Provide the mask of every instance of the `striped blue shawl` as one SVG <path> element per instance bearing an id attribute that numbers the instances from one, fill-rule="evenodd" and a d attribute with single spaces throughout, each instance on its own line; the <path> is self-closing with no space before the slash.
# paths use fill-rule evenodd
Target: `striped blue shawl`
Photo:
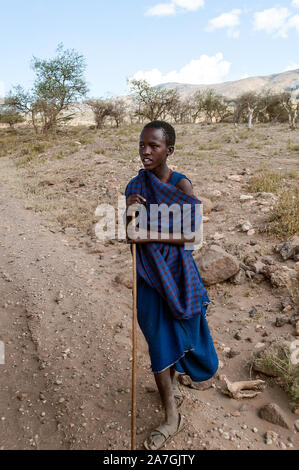
<path id="1" fill-rule="evenodd" d="M 155 288 L 168 305 L 175 319 L 180 320 L 186 320 L 194 317 L 202 312 L 202 304 L 207 305 L 210 301 L 192 255 L 192 250 L 186 250 L 183 245 L 176 245 L 163 242 L 136 243 L 136 252 L 137 272 L 151 287 Z M 136 177 L 129 182 L 125 191 L 126 198 L 132 194 L 139 194 L 145 198 L 149 227 L 149 204 L 179 204 L 182 210 L 183 204 L 191 204 L 191 210 L 192 232 L 195 226 L 195 206 L 202 203 L 193 195 L 188 195 L 173 185 L 161 181 L 149 170 L 141 169 Z M 172 221 L 170 220 L 169 229 L 172 233 Z M 159 232 L 161 227 L 159 222 Z"/>

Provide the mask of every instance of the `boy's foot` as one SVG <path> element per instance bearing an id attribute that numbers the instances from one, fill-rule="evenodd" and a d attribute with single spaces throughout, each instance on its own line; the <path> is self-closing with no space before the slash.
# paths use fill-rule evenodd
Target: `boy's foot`
<path id="1" fill-rule="evenodd" d="M 159 426 L 151 432 L 149 437 L 144 441 L 144 447 L 148 450 L 157 450 L 164 446 L 167 442 L 184 428 L 185 424 L 182 416 L 179 412 L 178 417 L 178 421 L 177 426 L 170 425 L 165 422 Z"/>

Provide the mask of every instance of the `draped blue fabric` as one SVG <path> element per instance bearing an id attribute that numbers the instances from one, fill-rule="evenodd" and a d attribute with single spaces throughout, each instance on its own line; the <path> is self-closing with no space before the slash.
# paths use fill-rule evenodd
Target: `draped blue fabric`
<path id="1" fill-rule="evenodd" d="M 207 306 L 210 301 L 204 288 L 196 265 L 192 256 L 186 251 L 178 250 L 179 246 L 159 243 L 136 244 L 139 255 L 137 275 L 137 314 L 138 322 L 148 344 L 152 370 L 154 373 L 162 371 L 173 365 L 178 372 L 189 375 L 193 381 L 199 382 L 207 380 L 215 374 L 218 368 L 218 358 L 213 343 L 206 318 L 206 312 Z M 198 284 L 194 284 L 191 289 L 195 289 L 199 291 L 199 296 L 191 296 L 196 302 L 195 315 L 188 314 L 188 301 L 186 292 L 181 292 L 179 299 L 180 304 L 179 308 L 185 307 L 185 319 L 177 318 L 173 311 L 173 307 L 167 295 L 167 287 L 161 291 L 165 295 L 161 295 L 160 283 L 151 281 L 163 271 L 152 268 L 156 263 L 144 263 L 144 258 L 154 256 L 157 251 L 159 252 L 159 259 L 171 265 L 171 270 L 178 269 L 180 275 L 173 274 L 174 279 L 184 279 L 184 268 L 180 269 L 179 264 L 187 257 L 188 272 L 192 271 L 194 278 Z M 134 185 L 127 185 L 126 196 L 136 192 L 146 198 L 150 197 L 149 188 L 145 185 L 142 192 L 142 186 L 135 181 Z M 162 183 L 171 190 L 178 181 L 186 176 L 177 172 L 172 173 L 169 183 Z M 144 248 L 149 245 L 156 245 L 155 249 L 140 253 L 139 248 Z M 178 288 L 184 290 L 184 284 Z M 178 190 L 180 196 L 185 194 Z M 162 274 L 161 284 L 165 278 Z M 148 276 L 147 269 L 151 269 Z M 173 247 L 177 250 L 168 249 Z M 175 250 L 175 254 L 170 253 Z M 147 187 L 147 191 L 143 190 Z"/>
<path id="2" fill-rule="evenodd" d="M 136 255 L 137 269 L 138 274 L 166 300 L 174 317 L 178 319 L 189 319 L 201 313 L 203 303 L 208 304 L 210 301 L 195 263 L 190 249 L 185 249 L 184 245 L 177 245 L 158 242 L 150 242 L 148 243 L 137 243 Z M 125 192 L 126 197 L 132 194 L 139 194 L 146 199 L 147 226 L 150 226 L 150 218 L 151 204 L 176 204 L 180 207 L 182 214 L 187 204 L 190 209 L 191 228 L 193 232 L 200 221 L 196 219 L 200 212 L 195 208 L 202 203 L 194 196 L 189 196 L 171 183 L 165 183 L 161 181 L 149 170 L 141 169 L 136 177 L 128 183 Z M 173 228 L 173 220 L 169 220 L 170 233 Z M 161 231 L 161 220 L 157 228 Z"/>

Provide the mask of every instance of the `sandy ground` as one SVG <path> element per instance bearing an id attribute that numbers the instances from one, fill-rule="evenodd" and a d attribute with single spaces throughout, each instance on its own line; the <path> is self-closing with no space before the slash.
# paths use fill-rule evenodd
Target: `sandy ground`
<path id="1" fill-rule="evenodd" d="M 127 243 L 104 243 L 93 241 L 88 234 L 78 232 L 66 233 L 42 214 L 25 209 L 27 201 L 15 198 L 7 182 L 14 169 L 10 159 L 4 156 L 0 161 L 0 303 L 1 339 L 5 345 L 5 364 L 0 365 L 0 449 L 130 449 L 131 365 L 131 322 L 132 296 L 130 288 L 114 281 L 116 274 L 123 274 L 127 279 L 131 279 L 131 256 Z M 208 323 L 222 367 L 213 378 L 213 386 L 204 392 L 182 386 L 185 399 L 181 410 L 187 422 L 186 429 L 167 444 L 166 449 L 298 449 L 299 440 L 294 425 L 297 416 L 290 411 L 288 395 L 272 380 L 268 380 L 265 390 L 254 399 L 234 400 L 222 394 L 219 389 L 224 385 L 219 376 L 224 373 L 230 380 L 244 380 L 258 376 L 245 365 L 258 342 L 280 338 L 293 341 L 292 326 L 287 324 L 280 328 L 274 326 L 275 319 L 287 294 L 273 289 L 267 281 L 235 286 L 228 282 L 208 287 L 211 302 L 207 314 Z M 224 192 L 226 208 L 224 218 L 223 211 L 212 211 L 205 229 L 206 240 L 220 227 L 230 235 L 220 242 L 230 252 L 256 253 L 262 246 L 265 253 L 273 245 L 273 240 L 257 233 L 252 237 L 234 230 L 235 222 L 245 215 L 254 215 L 255 224 L 263 223 L 265 216 L 250 204 L 240 205 L 234 197 L 244 191 L 245 175 L 242 183 L 230 182 L 231 188 Z M 138 329 L 137 427 L 137 445 L 139 449 L 150 431 L 163 420 L 163 415 L 150 367 L 146 343 Z M 263 421 L 257 414 L 259 407 L 270 402 L 278 403 L 290 425 L 289 429 Z M 264 435 L 268 429 L 279 434 L 278 443 L 266 445 Z M 229 359 L 223 350 L 227 345 L 240 353 Z M 249 312 L 255 306 L 261 314 L 257 319 L 249 317 Z M 294 168 L 294 157 L 290 158 L 285 168 Z M 241 340 L 237 341 L 234 336 L 237 331 L 241 331 Z M 221 170 L 218 178 L 227 185 Z M 134 176 L 132 168 L 126 178 Z M 292 266 L 293 261 L 286 261 L 285 265 Z M 278 255 L 272 254 L 277 261 Z"/>

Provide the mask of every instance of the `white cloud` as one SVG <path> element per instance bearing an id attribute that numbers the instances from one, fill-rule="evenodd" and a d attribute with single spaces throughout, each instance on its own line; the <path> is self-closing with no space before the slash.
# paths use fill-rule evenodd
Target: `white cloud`
<path id="1" fill-rule="evenodd" d="M 230 69 L 231 63 L 227 61 L 223 60 L 223 53 L 218 53 L 213 56 L 201 55 L 199 59 L 192 60 L 178 71 L 174 70 L 165 74 L 164 74 L 156 68 L 150 71 L 138 71 L 132 78 L 139 80 L 143 79 L 149 82 L 152 86 L 164 83 L 171 82 L 194 84 L 212 84 L 221 82 L 227 75 Z"/>
<path id="2" fill-rule="evenodd" d="M 287 8 L 271 8 L 254 14 L 254 30 L 263 30 L 270 34 L 274 34 L 274 36 L 282 37 L 286 38 L 287 34 L 290 29 L 294 29 L 299 33 L 299 14 L 291 16 L 291 14 Z M 299 0 L 295 0 L 298 2 L 299 6 Z"/>
<path id="3" fill-rule="evenodd" d="M 292 0 L 292 6 L 297 7 L 295 8 L 299 8 L 299 0 Z"/>
<path id="4" fill-rule="evenodd" d="M 299 16 L 298 14 L 293 16 L 289 19 L 288 24 L 289 28 L 295 28 L 298 33 L 299 31 Z"/>
<path id="5" fill-rule="evenodd" d="M 254 15 L 254 29 L 258 31 L 264 30 L 270 34 L 272 33 L 278 36 L 287 37 L 288 24 L 287 20 L 290 15 L 288 8 L 276 8 L 276 7 L 257 12 Z"/>
<path id="6" fill-rule="evenodd" d="M 204 0 L 173 0 L 172 4 L 173 3 L 178 6 L 190 11 L 195 11 L 201 7 L 205 6 L 204 5 Z"/>
<path id="7" fill-rule="evenodd" d="M 291 64 L 284 69 L 284 72 L 289 71 L 296 70 L 294 69 L 299 69 L 299 63 L 292 62 Z"/>
<path id="8" fill-rule="evenodd" d="M 241 14 L 241 10 L 239 9 L 235 9 L 230 12 L 221 14 L 221 15 L 210 20 L 206 29 L 208 31 L 213 31 L 217 29 L 226 28 L 232 28 L 239 25 L 240 23 L 239 15 Z"/>
<path id="9" fill-rule="evenodd" d="M 162 3 L 164 4 L 159 4 L 147 10 L 146 15 L 149 16 L 165 16 L 174 15 L 175 13 L 175 5 L 172 3 Z"/>
<path id="10" fill-rule="evenodd" d="M 165 16 L 174 15 L 177 13 L 178 9 L 182 11 L 195 11 L 200 8 L 204 6 L 204 0 L 172 0 L 171 2 L 158 4 L 151 8 L 147 10 L 145 14 L 148 16 Z"/>

